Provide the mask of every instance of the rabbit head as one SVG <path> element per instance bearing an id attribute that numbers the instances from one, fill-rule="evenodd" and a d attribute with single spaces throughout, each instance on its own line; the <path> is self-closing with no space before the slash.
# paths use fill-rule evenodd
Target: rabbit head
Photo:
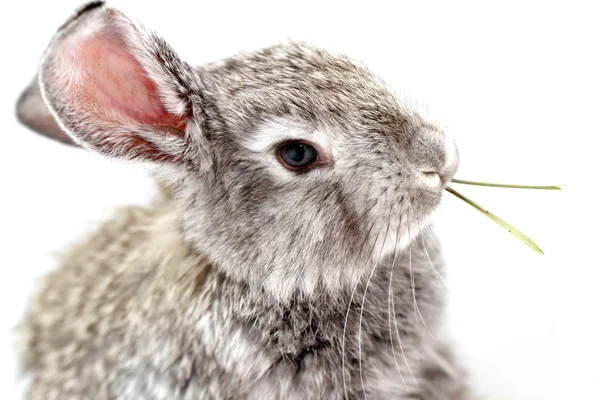
<path id="1" fill-rule="evenodd" d="M 452 137 L 404 103 L 382 81 L 364 67 L 343 56 L 332 54 L 303 43 L 289 42 L 192 69 L 161 38 L 99 1 L 84 6 L 59 29 L 41 61 L 39 78 L 23 95 L 18 106 L 19 119 L 31 128 L 66 142 L 73 142 L 108 157 L 148 163 L 160 179 L 167 182 L 176 194 L 174 208 L 186 241 L 209 257 L 224 273 L 280 298 L 299 292 L 309 295 L 319 290 L 345 291 L 379 261 L 403 249 L 423 228 L 441 198 L 443 187 L 457 170 L 458 154 Z"/>

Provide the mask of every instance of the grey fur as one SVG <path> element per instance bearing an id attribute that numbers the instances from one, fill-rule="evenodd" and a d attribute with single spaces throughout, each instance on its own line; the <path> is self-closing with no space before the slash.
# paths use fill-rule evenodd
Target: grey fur
<path id="1" fill-rule="evenodd" d="M 426 184 L 423 172 L 437 171 L 444 183 L 455 173 L 459 161 L 443 130 L 400 102 L 387 86 L 364 67 L 344 57 L 300 43 L 286 43 L 194 69 L 186 64 L 157 36 L 132 23 L 116 11 L 99 4 L 84 8 L 62 26 L 43 58 L 40 81 L 47 104 L 63 128 L 79 144 L 109 156 L 153 162 L 164 195 L 146 209 L 129 207 L 63 256 L 62 266 L 46 278 L 22 325 L 24 367 L 34 378 L 27 399 L 343 399 L 471 399 L 463 373 L 443 339 L 444 296 L 436 275 L 444 270 L 440 251 L 423 229 L 440 200 L 443 186 Z M 55 52 L 76 31 L 102 20 L 127 37 L 128 50 L 158 87 L 165 109 L 187 121 L 184 133 L 160 126 L 122 125 L 95 119 L 68 97 Z M 258 137 L 270 126 L 304 132 L 331 145 L 334 165 L 296 175 L 277 169 L 272 147 L 257 148 Z"/>

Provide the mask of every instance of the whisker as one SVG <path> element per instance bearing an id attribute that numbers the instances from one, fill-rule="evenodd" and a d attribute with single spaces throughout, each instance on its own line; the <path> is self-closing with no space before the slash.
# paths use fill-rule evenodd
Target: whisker
<path id="1" fill-rule="evenodd" d="M 394 255 L 393 257 L 390 275 L 388 291 L 388 318 L 389 328 L 390 342 L 395 365 L 397 369 L 401 379 L 406 389 L 408 394 L 410 394 L 410 391 L 403 376 L 398 363 L 396 354 L 395 349 L 394 340 L 392 332 L 392 308 L 393 296 L 392 292 L 393 274 L 393 269 L 398 255 L 397 251 L 399 242 L 401 227 L 402 216 L 400 214 L 400 217 L 396 236 L 396 240 L 394 246 Z M 402 350 L 402 345 L 400 340 L 398 337 L 400 346 Z M 395 319 L 395 312 L 394 317 Z"/>
<path id="2" fill-rule="evenodd" d="M 358 279 L 353 289 L 350 300 L 348 305 L 344 323 L 342 343 L 342 373 L 344 393 L 344 399 L 348 399 L 347 391 L 347 387 L 345 375 L 345 340 L 346 336 L 347 324 L 352 303 L 358 286 L 360 282 L 360 279 Z"/>
<path id="3" fill-rule="evenodd" d="M 418 318 L 422 321 L 425 328 L 433 339 L 435 340 L 434 336 L 429 329 L 421 313 L 417 303 L 415 285 L 414 274 L 412 270 L 412 240 L 410 232 L 410 224 L 407 224 L 408 233 L 409 239 L 409 266 L 410 282 L 412 290 L 415 315 L 416 321 L 418 325 Z"/>
<path id="4" fill-rule="evenodd" d="M 375 222 L 373 222 L 370 227 L 365 236 L 365 238 L 362 243 L 357 254 L 357 258 L 359 258 L 365 245 L 368 240 L 368 238 L 375 224 Z"/>
<path id="5" fill-rule="evenodd" d="M 383 242 L 379 254 L 368 278 L 366 284 L 363 296 L 359 318 L 358 333 L 358 343 L 359 365 L 359 374 L 361 382 L 363 393 L 365 400 L 367 399 L 364 383 L 362 371 L 362 361 L 361 352 L 362 348 L 361 343 L 361 336 L 363 316 L 365 302 L 368 289 L 370 282 L 375 271 L 381 260 L 381 256 L 386 243 L 390 225 L 391 220 L 390 219 L 392 208 L 390 208 L 390 212 L 388 217 L 388 221 Z"/>
<path id="6" fill-rule="evenodd" d="M 426 228 L 429 233 L 431 239 L 433 243 L 437 250 L 441 253 L 443 253 L 440 246 L 438 244 L 432 229 L 430 225 L 427 225 Z"/>
<path id="7" fill-rule="evenodd" d="M 360 282 L 360 277 L 354 286 L 346 312 L 343 330 L 342 345 L 342 374 L 344 393 L 344 398 L 348 400 L 347 390 L 347 386 L 345 374 L 345 349 L 346 337 L 347 325 L 351 308 L 352 303 L 358 286 Z M 375 223 L 372 224 L 365 237 L 358 254 L 361 254 L 362 250 Z M 375 248 L 376 243 L 378 239 L 380 232 L 379 232 L 376 237 L 372 248 L 367 257 L 367 263 L 370 256 L 371 256 Z"/>
<path id="8" fill-rule="evenodd" d="M 420 235 L 423 247 L 424 253 L 425 254 L 429 264 L 432 269 L 440 287 L 443 292 L 446 293 L 446 289 L 448 286 L 444 279 L 441 275 L 437 270 L 429 256 L 424 239 L 423 234 Z M 423 232 L 422 228 L 420 232 Z M 420 224 L 419 227 L 420 229 Z"/>
<path id="9" fill-rule="evenodd" d="M 379 201 L 379 196 L 372 205 L 364 212 L 358 216 L 358 219 L 359 221 L 373 209 Z"/>
<path id="10" fill-rule="evenodd" d="M 394 321 L 396 334 L 400 348 L 401 354 L 409 372 L 418 387 L 419 384 L 411 369 L 406 357 L 400 336 L 400 334 L 396 315 L 395 308 L 395 303 L 394 296 L 392 296 L 391 301 L 392 308 L 392 312 L 394 316 Z M 395 267 L 395 263 L 392 263 L 392 266 L 390 274 L 390 283 L 393 278 L 393 272 Z M 402 217 L 401 215 L 399 221 L 399 226 L 401 225 Z"/>

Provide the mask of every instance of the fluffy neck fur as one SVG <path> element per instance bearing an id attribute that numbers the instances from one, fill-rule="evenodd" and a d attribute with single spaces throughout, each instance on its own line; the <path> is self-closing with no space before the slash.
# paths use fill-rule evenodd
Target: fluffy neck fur
<path id="1" fill-rule="evenodd" d="M 464 388 L 461 376 L 445 346 L 437 342 L 443 301 L 431 268 L 419 250 L 413 250 L 410 269 L 405 258 L 392 270 L 389 261 L 382 262 L 374 272 L 367 288 L 367 275 L 358 285 L 352 297 L 352 287 L 342 293 L 318 293 L 310 297 L 297 295 L 285 302 L 275 300 L 260 290 L 229 278 L 183 240 L 173 197 L 166 191 L 148 208 L 127 207 L 87 239 L 64 254 L 62 266 L 46 278 L 23 326 L 25 367 L 35 376 L 28 399 L 43 399 L 50 390 L 60 394 L 59 398 L 82 398 L 94 393 L 105 393 L 107 399 L 288 398 L 358 398 L 369 395 L 375 398 L 404 398 L 441 399 L 461 398 Z M 437 255 L 431 252 L 431 259 L 440 267 Z"/>
<path id="2" fill-rule="evenodd" d="M 285 366 L 286 375 L 298 376 L 320 362 L 328 365 L 325 369 L 329 384 L 312 387 L 314 395 L 320 398 L 337 391 L 346 384 L 349 395 L 363 395 L 363 385 L 366 392 L 377 392 L 376 384 L 387 384 L 394 393 L 400 388 L 418 392 L 423 383 L 422 358 L 436 353 L 433 337 L 439 334 L 444 305 L 444 299 L 435 273 L 443 273 L 439 250 L 419 237 L 408 254 L 402 254 L 393 269 L 391 256 L 377 265 L 371 277 L 367 270 L 356 285 L 334 293 L 324 289 L 309 296 L 299 291 L 289 299 L 283 300 L 271 296 L 262 289 L 234 279 L 193 250 L 183 239 L 175 213 L 176 201 L 167 189 L 163 188 L 162 197 L 154 206 L 155 214 L 143 253 L 150 257 L 146 263 L 161 265 L 160 275 L 170 278 L 161 282 L 164 287 L 173 285 L 178 294 L 174 308 L 187 308 L 191 315 L 200 308 L 205 308 L 205 313 L 217 309 L 222 318 L 220 327 L 214 331 L 236 332 L 240 329 L 261 353 L 267 368 L 251 367 L 255 355 L 254 350 L 235 376 L 229 377 L 234 382 L 241 377 L 259 382 L 277 366 Z M 300 398 L 304 396 L 302 384 L 293 389 L 293 383 L 279 375 L 276 380 L 282 380 L 274 398 L 296 390 Z M 396 359 L 401 365 L 400 370 L 406 369 L 401 379 L 388 358 L 393 346 L 397 351 Z M 390 385 L 379 369 L 381 362 L 394 373 L 394 384 Z M 222 342 L 217 341 L 214 351 L 232 351 L 237 353 L 239 349 L 223 350 L 231 336 L 225 336 Z M 193 318 L 188 321 L 192 330 L 195 323 Z M 445 374 L 453 368 L 445 365 Z M 165 254 L 171 254 L 171 258 L 165 259 Z M 235 392 L 226 395 L 238 396 Z M 410 365 L 416 366 L 412 372 Z"/>

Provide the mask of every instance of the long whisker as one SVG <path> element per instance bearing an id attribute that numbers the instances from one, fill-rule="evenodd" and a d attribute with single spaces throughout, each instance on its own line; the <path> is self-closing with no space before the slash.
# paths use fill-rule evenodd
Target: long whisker
<path id="1" fill-rule="evenodd" d="M 372 277 L 379 263 L 374 263 L 373 267 L 367 281 L 364 292 L 362 301 L 359 319 L 358 332 L 358 344 L 359 366 L 359 374 L 364 398 L 367 399 L 366 391 L 362 371 L 362 342 L 361 337 L 362 327 L 363 313 L 366 296 L 369 284 Z"/>
<path id="2" fill-rule="evenodd" d="M 430 225 L 427 225 L 425 228 L 429 233 L 431 240 L 436 248 L 440 253 L 443 253 L 439 244 L 438 244 L 432 229 Z"/>
<path id="3" fill-rule="evenodd" d="M 377 267 L 380 263 L 382 253 L 386 243 L 390 225 L 391 219 L 390 221 L 392 207 L 388 216 L 388 221 L 387 226 L 385 232 L 384 239 L 379 254 L 368 278 L 366 284 L 363 296 L 359 318 L 358 333 L 358 343 L 359 365 L 359 374 L 361 382 L 363 393 L 365 400 L 367 399 L 364 383 L 362 371 L 362 355 L 361 336 L 363 316 L 365 302 L 368 289 L 371 280 Z"/>
<path id="4" fill-rule="evenodd" d="M 393 309 L 392 305 L 393 301 L 392 287 L 393 279 L 393 270 L 397 259 L 398 253 L 398 245 L 400 240 L 400 236 L 402 216 L 400 215 L 394 248 L 394 254 L 391 267 L 388 291 L 388 318 L 389 328 L 390 342 L 395 365 L 397 369 L 401 379 L 406 389 L 408 394 L 410 394 L 410 390 L 403 376 L 398 363 L 396 354 L 395 349 L 394 340 L 392 332 L 392 313 Z M 399 344 L 403 354 L 401 341 L 398 334 Z M 394 320 L 395 318 L 395 311 L 394 313 Z"/>
<path id="5" fill-rule="evenodd" d="M 424 240 L 424 235 L 420 233 L 421 241 L 423 246 L 424 254 L 425 254 L 429 264 L 434 273 L 435 276 L 442 291 L 445 293 L 448 286 L 444 279 L 438 271 L 432 261 L 428 253 L 425 241 Z M 420 229 L 420 224 L 419 223 L 419 227 Z M 422 228 L 421 231 L 422 232 L 423 232 Z"/>
<path id="6" fill-rule="evenodd" d="M 362 253 L 362 249 L 363 250 L 365 245 L 368 240 L 368 238 L 375 224 L 375 222 L 373 222 L 367 232 L 363 241 L 362 242 L 358 252 L 358 256 L 359 258 Z"/>
<path id="7" fill-rule="evenodd" d="M 342 346 L 342 374 L 344 393 L 344 398 L 348 400 L 347 390 L 347 386 L 345 372 L 345 349 L 346 337 L 347 325 L 351 308 L 356 291 L 357 288 L 360 282 L 360 279 L 358 279 L 353 289 L 348 305 L 345 317 L 344 325 L 343 329 Z M 360 255 L 364 246 L 368 240 L 369 235 L 375 224 L 376 223 L 372 223 L 367 233 L 358 253 Z M 371 257 L 372 253 L 375 248 L 375 245 L 379 236 L 379 232 L 376 237 L 372 248 L 367 257 Z"/>
<path id="8" fill-rule="evenodd" d="M 360 221 L 366 215 L 375 207 L 379 200 L 379 196 L 372 205 L 364 212 L 358 216 L 358 220 Z"/>
<path id="9" fill-rule="evenodd" d="M 345 351 L 345 347 L 347 324 L 352 303 L 358 286 L 360 282 L 360 279 L 358 279 L 353 289 L 349 303 L 347 309 L 344 323 L 342 343 L 342 374 L 344 393 L 344 398 L 347 400 L 348 398 L 347 391 L 347 387 L 345 373 L 345 357 L 346 359 Z"/>
<path id="10" fill-rule="evenodd" d="M 414 275 L 412 269 L 412 240 L 410 232 L 410 224 L 407 224 L 408 233 L 409 239 L 409 266 L 410 282 L 412 290 L 415 315 L 416 320 L 418 325 L 418 318 L 422 321 L 425 328 L 429 333 L 431 337 L 435 340 L 434 336 L 429 329 L 421 313 L 417 303 L 415 285 Z"/>
<path id="11" fill-rule="evenodd" d="M 411 375 L 415 383 L 418 385 L 418 382 L 412 371 L 409 364 L 403 347 L 399 329 L 397 319 L 395 308 L 395 301 L 392 295 L 392 312 L 394 316 L 394 320 L 396 335 L 399 343 L 401 354 L 409 372 Z M 393 272 L 396 264 L 392 264 L 392 267 L 390 276 L 390 280 L 393 279 Z M 399 223 L 403 220 L 401 215 Z"/>

